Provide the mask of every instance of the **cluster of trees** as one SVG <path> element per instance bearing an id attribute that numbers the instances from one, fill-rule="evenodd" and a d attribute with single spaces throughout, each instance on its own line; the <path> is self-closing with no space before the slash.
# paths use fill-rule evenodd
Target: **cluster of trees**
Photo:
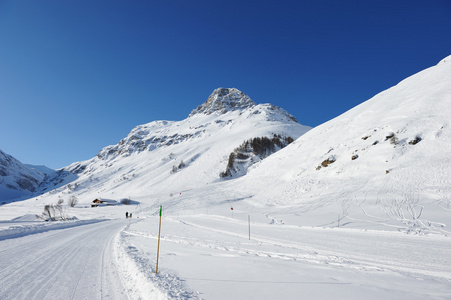
<path id="1" fill-rule="evenodd" d="M 174 165 L 173 166 L 171 171 L 171 175 L 173 173 L 175 173 L 179 170 L 185 167 L 186 165 L 183 161 L 183 159 L 179 164 L 178 166 Z"/>
<path id="2" fill-rule="evenodd" d="M 277 151 L 276 146 L 280 149 L 284 147 L 293 142 L 293 139 L 290 137 L 283 137 L 280 135 L 275 135 L 271 138 L 265 137 L 260 137 L 254 138 L 245 142 L 241 147 L 245 146 L 244 149 L 252 149 L 253 153 L 263 158 Z"/>
<path id="3" fill-rule="evenodd" d="M 232 152 L 229 156 L 227 167 L 225 171 L 220 173 L 220 177 L 231 177 L 233 168 L 236 161 L 236 159 L 243 160 L 248 159 L 254 155 L 260 157 L 258 158 L 263 159 L 282 148 L 286 147 L 286 146 L 294 141 L 291 137 L 282 136 L 279 134 L 274 134 L 273 137 L 258 137 L 250 139 L 244 142 Z"/>

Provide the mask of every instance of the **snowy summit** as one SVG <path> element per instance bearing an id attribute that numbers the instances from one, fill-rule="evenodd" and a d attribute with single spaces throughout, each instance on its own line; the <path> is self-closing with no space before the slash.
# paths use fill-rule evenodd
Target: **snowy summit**
<path id="1" fill-rule="evenodd" d="M 201 113 L 208 115 L 215 113 L 222 114 L 239 109 L 246 109 L 252 107 L 256 105 L 256 103 L 250 99 L 247 95 L 235 88 L 218 88 L 209 96 L 206 102 L 199 106 L 188 115 L 190 116 Z"/>

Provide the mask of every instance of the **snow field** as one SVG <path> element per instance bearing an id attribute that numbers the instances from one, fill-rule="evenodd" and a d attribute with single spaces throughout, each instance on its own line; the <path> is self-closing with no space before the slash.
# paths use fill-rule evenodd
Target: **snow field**
<path id="1" fill-rule="evenodd" d="M 161 272 L 154 276 L 158 230 L 158 217 L 150 217 L 131 223 L 121 236 L 128 254 L 139 265 L 149 281 L 165 293 L 168 299 L 296 299 L 303 298 L 328 299 L 332 297 L 339 299 L 446 299 L 451 292 L 451 270 L 449 258 L 451 254 L 451 240 L 442 236 L 414 236 L 396 232 L 387 232 L 351 229 L 316 228 L 251 222 L 251 241 L 248 235 L 248 224 L 243 215 L 236 214 L 234 218 L 215 215 L 195 215 L 163 216 L 159 267 Z"/>

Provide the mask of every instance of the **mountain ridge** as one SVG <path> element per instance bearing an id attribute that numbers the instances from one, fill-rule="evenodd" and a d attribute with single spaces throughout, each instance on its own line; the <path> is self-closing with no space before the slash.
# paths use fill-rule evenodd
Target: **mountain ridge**
<path id="1" fill-rule="evenodd" d="M 195 117 L 210 116 L 214 117 L 237 111 L 241 114 L 246 110 L 252 112 L 249 114 L 265 114 L 267 121 L 279 122 L 297 122 L 296 118 L 283 109 L 271 104 L 260 104 L 258 105 L 245 94 L 235 88 L 228 89 L 222 88 L 218 88 L 211 94 L 206 102 L 191 112 L 187 119 L 180 121 L 165 121 L 161 120 L 139 125 L 132 129 L 128 135 L 117 144 L 105 147 L 96 156 L 100 158 L 106 158 L 114 154 L 123 154 L 128 155 L 132 153 L 146 150 L 151 151 L 157 148 L 177 144 L 189 139 L 201 137 L 206 131 L 206 127 L 211 126 L 211 121 L 204 124 L 195 122 Z M 232 119 L 222 120 L 217 119 L 213 122 L 222 126 L 230 124 L 233 120 Z M 169 127 L 173 125 L 180 128 L 175 131 L 168 130 Z"/>
<path id="2" fill-rule="evenodd" d="M 261 137 L 285 136 L 293 140 L 308 131 L 310 127 L 299 124 L 295 118 L 282 108 L 269 104 L 257 104 L 242 92 L 234 88 L 228 89 L 220 88 L 213 91 L 208 100 L 185 119 L 180 121 L 171 121 L 159 120 L 136 126 L 127 136 L 114 145 L 107 146 L 100 150 L 96 156 L 86 161 L 74 163 L 57 171 L 42 184 L 41 192 L 56 192 L 61 191 L 70 193 L 75 191 L 105 189 L 99 187 L 110 181 L 118 184 L 108 188 L 112 193 L 121 186 L 135 182 L 138 187 L 151 186 L 151 182 L 165 180 L 156 178 L 182 177 L 193 186 L 201 182 L 214 182 L 220 180 L 220 175 L 226 168 L 228 158 L 235 148 L 247 140 Z M 241 170 L 241 174 L 259 160 L 254 160 Z M 147 182 L 143 178 L 155 176 Z M 199 170 L 203 176 L 195 175 Z M 71 189 L 64 188 L 70 183 Z M 271 149 L 276 152 L 280 147 Z"/>

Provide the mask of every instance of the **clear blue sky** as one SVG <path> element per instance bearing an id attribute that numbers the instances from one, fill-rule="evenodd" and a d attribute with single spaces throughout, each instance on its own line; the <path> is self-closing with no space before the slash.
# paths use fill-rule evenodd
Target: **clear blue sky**
<path id="1" fill-rule="evenodd" d="M 53 168 L 60 168 L 73 162 L 93 158 L 102 147 L 119 142 L 134 126 L 157 120 L 182 120 L 218 87 L 237 87 L 258 103 L 270 103 L 284 108 L 305 125 L 316 126 L 335 117 L 413 74 L 431 66 L 451 54 L 451 1 L 379 0 L 351 1 L 251 0 L 133 0 L 129 1 L 67 0 L 0 0 L 0 149 L 25 163 L 46 165 Z"/>

